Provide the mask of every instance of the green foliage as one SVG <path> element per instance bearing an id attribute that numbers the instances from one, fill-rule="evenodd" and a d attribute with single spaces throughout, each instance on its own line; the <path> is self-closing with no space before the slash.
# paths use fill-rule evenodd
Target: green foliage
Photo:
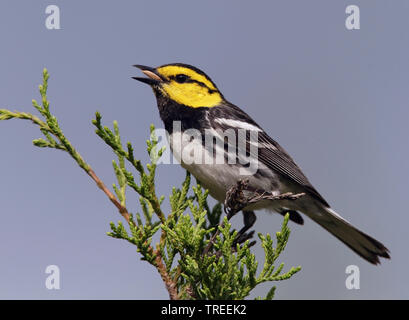
<path id="1" fill-rule="evenodd" d="M 234 243 L 238 232 L 233 230 L 226 216 L 221 224 L 222 208 L 220 203 L 210 209 L 207 202 L 208 192 L 199 185 L 191 186 L 191 178 L 188 172 L 180 188 L 173 187 L 169 199 L 171 211 L 167 216 L 162 210 L 163 196 L 157 197 L 155 185 L 155 177 L 158 159 L 162 156 L 164 148 L 158 149 L 158 141 L 152 124 L 150 138 L 146 143 L 151 162 L 145 166 L 134 157 L 134 149 L 131 143 L 127 142 L 125 148 L 122 142 L 117 122 L 113 122 L 113 130 L 102 125 L 102 116 L 97 112 L 93 124 L 96 129 L 96 134 L 112 149 L 117 159 L 112 162 L 117 181 L 113 186 L 113 194 L 109 191 L 64 135 L 55 116 L 51 114 L 47 93 L 49 74 L 44 68 L 43 83 L 39 87 L 41 98 L 41 105 L 34 100 L 33 105 L 44 119 L 25 112 L 13 112 L 0 108 L 0 120 L 18 119 L 29 120 L 38 126 L 44 137 L 33 141 L 34 146 L 57 149 L 67 152 L 77 163 L 96 183 L 99 188 L 104 192 L 126 220 L 127 224 L 111 222 L 109 236 L 127 241 L 136 247 L 142 259 L 153 265 L 159 272 L 172 299 L 245 299 L 255 287 L 261 283 L 285 280 L 291 278 L 301 267 L 293 268 L 283 273 L 284 263 L 276 267 L 275 263 L 286 246 L 290 232 L 287 226 L 289 215 L 285 216 L 281 230 L 276 233 L 275 247 L 271 235 L 258 234 L 265 255 L 262 270 L 258 272 L 258 265 L 255 254 L 251 252 L 248 239 L 243 245 Z M 137 193 L 140 201 L 141 213 L 130 214 L 126 208 L 127 188 Z M 205 255 L 204 251 L 216 230 L 220 231 L 209 251 Z M 272 300 L 276 287 L 272 287 L 264 298 Z M 154 240 L 156 234 L 160 235 L 158 241 Z"/>
<path id="2" fill-rule="evenodd" d="M 46 121 L 39 120 L 39 118 L 29 113 L 21 112 L 15 112 L 5 109 L 0 109 L 0 120 L 8 120 L 16 118 L 16 119 L 31 120 L 34 124 L 38 125 L 45 138 L 46 139 L 41 138 L 33 140 L 33 144 L 38 147 L 45 148 L 45 147 L 57 149 L 65 151 L 70 154 L 82 169 L 88 170 L 89 168 L 80 155 L 75 149 L 64 135 L 60 128 L 56 117 L 50 113 L 50 103 L 47 97 L 48 82 L 49 76 L 47 69 L 43 69 L 43 83 L 39 86 L 39 90 L 41 97 L 41 106 L 36 100 L 32 99 L 32 104 Z"/>

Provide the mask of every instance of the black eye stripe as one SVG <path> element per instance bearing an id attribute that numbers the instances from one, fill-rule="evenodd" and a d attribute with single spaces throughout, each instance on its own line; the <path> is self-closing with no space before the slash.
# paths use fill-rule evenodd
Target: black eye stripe
<path id="1" fill-rule="evenodd" d="M 182 74 L 179 74 L 174 77 L 177 82 L 180 83 L 184 83 L 190 78 L 186 75 Z"/>
<path id="2" fill-rule="evenodd" d="M 190 79 L 186 82 L 195 83 L 196 83 L 201 86 L 204 87 L 208 88 L 204 83 L 197 80 Z"/>
<path id="3" fill-rule="evenodd" d="M 209 93 L 211 94 L 217 91 L 210 88 L 205 84 L 204 83 L 197 80 L 189 79 L 185 82 L 196 83 L 202 87 L 207 88 Z"/>
<path id="4" fill-rule="evenodd" d="M 186 75 L 180 74 L 179 74 L 175 76 L 170 76 L 169 78 L 176 81 L 179 83 L 195 83 L 201 86 L 202 87 L 207 88 L 209 93 L 211 94 L 216 92 L 218 91 L 210 88 L 204 83 L 200 81 L 193 79 L 192 79 Z M 180 82 L 181 79 L 178 81 L 177 77 L 179 76 L 184 76 L 187 78 L 182 82 Z"/>

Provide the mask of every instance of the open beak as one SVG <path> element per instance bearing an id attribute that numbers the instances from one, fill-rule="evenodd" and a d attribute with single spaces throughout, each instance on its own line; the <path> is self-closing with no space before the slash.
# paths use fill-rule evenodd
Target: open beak
<path id="1" fill-rule="evenodd" d="M 157 85 L 161 82 L 163 81 L 163 80 L 157 72 L 155 68 L 150 67 L 141 65 L 132 65 L 135 67 L 141 70 L 148 78 L 142 77 L 131 77 L 134 79 L 150 85 Z"/>

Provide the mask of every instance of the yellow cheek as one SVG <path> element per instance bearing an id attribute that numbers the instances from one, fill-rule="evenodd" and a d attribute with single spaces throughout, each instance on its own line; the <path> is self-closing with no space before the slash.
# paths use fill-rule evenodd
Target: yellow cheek
<path id="1" fill-rule="evenodd" d="M 217 92 L 210 94 L 207 89 L 195 84 L 185 84 L 177 85 L 174 83 L 169 84 L 164 84 L 163 89 L 170 99 L 175 101 L 180 104 L 195 108 L 202 107 L 213 107 L 219 105 L 222 101 L 221 95 Z"/>

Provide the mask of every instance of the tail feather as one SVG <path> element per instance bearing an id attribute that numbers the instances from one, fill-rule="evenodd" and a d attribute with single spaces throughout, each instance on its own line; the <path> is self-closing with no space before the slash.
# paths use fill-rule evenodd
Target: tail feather
<path id="1" fill-rule="evenodd" d="M 379 257 L 390 259 L 389 250 L 381 243 L 375 239 L 354 227 L 347 221 L 340 216 L 333 210 L 329 208 L 323 208 L 320 215 L 314 214 L 309 214 L 307 215 L 315 221 L 345 244 L 360 256 L 369 262 L 376 265 L 380 263 Z"/>

